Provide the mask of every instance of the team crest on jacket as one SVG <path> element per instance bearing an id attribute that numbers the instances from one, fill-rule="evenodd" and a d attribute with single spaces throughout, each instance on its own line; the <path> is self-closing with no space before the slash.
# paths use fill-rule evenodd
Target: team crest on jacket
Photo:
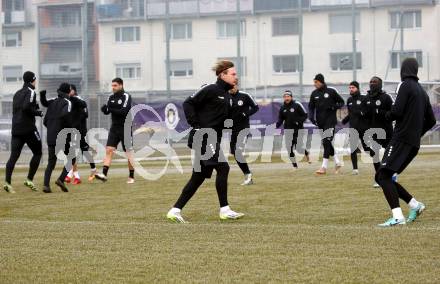
<path id="1" fill-rule="evenodd" d="M 239 100 L 238 103 L 239 106 L 243 106 L 243 101 L 241 100 Z"/>
<path id="2" fill-rule="evenodd" d="M 356 102 L 357 105 L 360 105 L 361 103 L 360 99 L 359 101 L 358 99 Z"/>
<path id="3" fill-rule="evenodd" d="M 381 101 L 379 100 L 377 100 L 376 103 L 377 106 L 380 106 L 381 105 Z"/>
<path id="4" fill-rule="evenodd" d="M 325 93 L 324 96 L 324 98 L 329 98 L 329 94 L 327 93 Z"/>
<path id="5" fill-rule="evenodd" d="M 290 111 L 291 112 L 293 113 L 294 112 L 294 108 L 291 108 Z"/>
<path id="6" fill-rule="evenodd" d="M 118 101 L 118 104 L 122 104 L 122 100 L 120 98 Z"/>
<path id="7" fill-rule="evenodd" d="M 167 128 L 171 130 L 176 128 L 180 120 L 179 115 L 178 109 L 175 104 L 171 103 L 169 103 L 165 108 L 165 121 Z"/>

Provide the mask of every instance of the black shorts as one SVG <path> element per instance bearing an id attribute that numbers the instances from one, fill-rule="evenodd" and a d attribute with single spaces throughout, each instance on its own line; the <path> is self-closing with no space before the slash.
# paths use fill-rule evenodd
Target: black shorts
<path id="1" fill-rule="evenodd" d="M 229 166 L 225 157 L 222 150 L 221 151 L 220 143 L 216 143 L 216 145 L 206 145 L 206 139 L 202 143 L 202 152 L 198 154 L 196 150 L 195 156 L 194 163 L 200 162 L 200 171 L 205 178 L 211 178 L 214 169 L 224 166 Z M 207 151 L 211 151 L 212 149 L 213 153 L 211 157 L 203 161 L 201 155 L 204 155 Z M 196 171 L 196 165 L 194 164 L 193 170 Z"/>
<path id="2" fill-rule="evenodd" d="M 385 153 L 381 163 L 381 169 L 386 169 L 399 174 L 404 171 L 404 170 L 417 155 L 419 148 L 410 145 L 402 142 L 391 141 L 385 151 Z"/>
<path id="3" fill-rule="evenodd" d="M 132 134 L 130 133 L 128 144 L 125 143 L 124 136 L 124 127 L 116 127 L 112 126 L 110 129 L 108 137 L 106 146 L 111 147 L 117 148 L 120 142 L 121 144 L 122 142 L 122 148 L 125 153 L 127 150 L 131 150 L 133 146 L 132 139 Z"/>

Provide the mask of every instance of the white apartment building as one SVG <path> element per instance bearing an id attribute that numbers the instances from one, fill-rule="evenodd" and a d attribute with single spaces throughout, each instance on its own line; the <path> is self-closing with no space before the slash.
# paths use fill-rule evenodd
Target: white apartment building
<path id="1" fill-rule="evenodd" d="M 357 79 L 364 84 L 375 74 L 388 81 L 399 81 L 400 57 L 415 56 L 421 65 L 420 78 L 424 81 L 440 81 L 440 7 L 436 1 L 393 1 L 378 1 L 358 0 L 356 5 Z M 126 81 L 127 89 L 133 93 L 162 92 L 166 90 L 166 1 L 110 1 L 102 0 L 96 2 L 98 23 L 99 59 L 99 80 L 104 91 L 113 77 L 120 76 Z M 183 1 L 169 0 L 170 39 L 170 62 L 171 90 L 177 94 L 181 91 L 198 89 L 202 83 L 211 82 L 215 79 L 210 68 L 217 59 L 224 58 L 237 59 L 237 15 L 236 1 L 224 0 Z M 299 82 L 299 15 L 297 1 L 265 1 L 240 0 L 241 29 L 242 87 L 252 89 L 261 94 L 266 87 L 287 86 L 294 88 Z M 326 80 L 333 84 L 346 84 L 352 80 L 352 29 L 351 0 L 303 0 L 303 83 L 310 85 L 315 74 L 321 72 L 326 76 Z M 401 47 L 400 21 L 401 10 L 399 3 L 403 3 L 403 40 L 404 54 L 400 53 Z"/>
<path id="2" fill-rule="evenodd" d="M 1 17 L 2 28 L 0 29 L 0 33 L 2 40 L 2 44 L 0 50 L 0 96 L 13 94 L 18 89 L 22 86 L 22 75 L 25 70 L 37 70 L 38 63 L 37 56 L 37 37 L 35 21 L 35 15 L 30 7 L 31 0 L 2 0 Z"/>
<path id="3" fill-rule="evenodd" d="M 125 81 L 127 90 L 138 97 L 149 96 L 162 98 L 167 89 L 166 54 L 166 0 L 88 0 L 88 58 L 86 63 L 88 71 L 88 95 L 101 92 L 108 92 L 111 79 L 120 75 Z M 81 0 L 2 0 L 1 16 L 2 26 L 1 32 L 2 44 L 0 51 L 0 94 L 3 110 L 10 108 L 10 96 L 21 86 L 21 75 L 23 71 L 32 70 L 38 74 L 40 86 L 45 87 L 52 93 L 61 81 L 73 82 L 81 87 L 84 81 L 82 59 Z M 371 76 L 377 75 L 388 81 L 399 81 L 400 56 L 416 56 L 421 66 L 420 77 L 422 81 L 440 81 L 440 4 L 435 0 L 356 0 L 356 21 L 357 79 L 362 83 L 368 82 Z M 241 33 L 240 38 L 242 87 L 253 92 L 258 97 L 275 95 L 285 88 L 297 90 L 300 79 L 299 52 L 299 16 L 298 1 L 240 0 Z M 185 96 L 204 84 L 215 80 L 210 68 L 217 59 L 237 59 L 237 0 L 168 0 L 170 29 L 170 83 L 173 96 Z M 352 33 L 351 0 L 302 0 L 303 10 L 303 81 L 306 86 L 303 94 L 309 94 L 313 77 L 317 73 L 323 73 L 330 84 L 342 85 L 352 81 Z M 400 23 L 402 9 L 404 54 L 400 53 L 401 44 Z"/>

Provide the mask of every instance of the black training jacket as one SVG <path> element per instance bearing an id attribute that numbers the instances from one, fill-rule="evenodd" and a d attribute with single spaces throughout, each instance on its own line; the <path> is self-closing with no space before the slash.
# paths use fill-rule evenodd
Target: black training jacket
<path id="1" fill-rule="evenodd" d="M 259 110 L 259 107 L 255 100 L 247 93 L 239 91 L 235 94 L 231 94 L 232 104 L 230 111 L 230 116 L 233 120 L 233 130 L 240 130 L 245 129 L 250 127 L 250 123 L 249 118 Z"/>
<path id="2" fill-rule="evenodd" d="M 279 111 L 278 120 L 275 126 L 280 127 L 283 123 L 284 129 L 294 129 L 298 130 L 303 128 L 303 124 L 307 118 L 307 113 L 305 109 L 301 103 L 293 100 L 288 104 L 284 103 L 281 107 Z"/>
<path id="3" fill-rule="evenodd" d="M 336 111 L 344 105 L 344 101 L 342 98 L 334 88 L 330 88 L 325 85 L 321 89 L 317 89 L 313 91 L 310 97 L 309 106 L 309 118 L 312 123 L 316 124 L 319 128 L 324 130 L 336 127 L 337 122 Z"/>
<path id="4" fill-rule="evenodd" d="M 368 124 L 366 117 L 366 106 L 365 102 L 366 96 L 361 94 L 360 92 L 356 92 L 356 93 L 350 96 L 347 100 L 347 104 L 348 114 L 342 121 L 343 125 L 349 123 L 351 128 L 353 128 L 359 131 L 366 131 Z"/>
<path id="5" fill-rule="evenodd" d="M 372 128 L 377 128 L 384 129 L 386 133 L 386 140 L 389 140 L 391 138 L 393 130 L 393 125 L 391 120 L 386 117 L 386 113 L 391 110 L 393 104 L 393 100 L 390 95 L 383 91 L 376 93 L 371 93 L 369 90 L 365 99 L 366 111 L 367 125 L 367 129 Z"/>
<path id="6" fill-rule="evenodd" d="M 40 111 L 39 106 L 36 100 L 36 94 L 34 88 L 31 84 L 24 84 L 22 89 L 16 92 L 13 98 L 13 106 L 12 129 L 12 135 L 26 135 L 33 132 L 37 131 L 35 124 L 36 120 L 35 119 L 36 116 L 41 116 L 42 112 Z"/>
<path id="7" fill-rule="evenodd" d="M 194 128 L 212 128 L 218 130 L 224 128 L 224 122 L 228 117 L 231 106 L 231 95 L 227 92 L 234 87 L 219 78 L 216 83 L 207 85 L 202 88 L 184 101 L 183 106 L 184 111 L 188 124 Z"/>
<path id="8" fill-rule="evenodd" d="M 68 94 L 63 93 L 58 91 L 58 98 L 53 98 L 48 100 L 45 95 L 42 95 L 40 99 L 43 106 L 47 107 L 47 111 L 44 120 L 44 124 L 47 129 L 47 142 L 48 146 L 55 146 L 58 134 L 65 128 L 72 128 L 71 113 L 72 103 L 68 98 Z"/>
<path id="9" fill-rule="evenodd" d="M 396 100 L 389 114 L 388 114 L 391 119 L 396 121 L 396 123 L 392 137 L 392 141 L 397 141 L 409 144 L 415 147 L 420 147 L 421 137 L 437 123 L 427 94 L 420 84 L 418 82 L 418 78 L 415 71 L 414 66 L 402 66 L 402 81 L 398 87 Z"/>
<path id="10" fill-rule="evenodd" d="M 131 96 L 123 90 L 122 91 L 110 95 L 105 108 L 104 107 L 103 113 L 107 115 L 111 113 L 112 126 L 123 127 L 127 116 L 130 110 L 132 105 L 132 101 Z"/>
<path id="11" fill-rule="evenodd" d="M 71 115 L 72 126 L 80 131 L 81 135 L 85 135 L 84 131 L 87 132 L 87 120 L 86 122 L 88 115 L 87 104 L 81 97 L 77 96 L 70 96 L 69 99 L 72 103 L 72 107 L 70 115 Z"/>

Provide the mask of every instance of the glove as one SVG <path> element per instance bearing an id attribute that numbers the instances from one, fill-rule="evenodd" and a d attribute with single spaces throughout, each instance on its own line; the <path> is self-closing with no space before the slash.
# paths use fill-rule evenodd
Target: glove
<path id="1" fill-rule="evenodd" d="M 43 91 L 40 91 L 39 95 L 40 93 L 40 96 L 45 96 L 47 92 L 46 90 L 41 90 Z"/>
<path id="2" fill-rule="evenodd" d="M 101 110 L 104 114 L 108 114 L 109 110 L 108 112 L 108 107 L 105 103 L 101 108 Z"/>

